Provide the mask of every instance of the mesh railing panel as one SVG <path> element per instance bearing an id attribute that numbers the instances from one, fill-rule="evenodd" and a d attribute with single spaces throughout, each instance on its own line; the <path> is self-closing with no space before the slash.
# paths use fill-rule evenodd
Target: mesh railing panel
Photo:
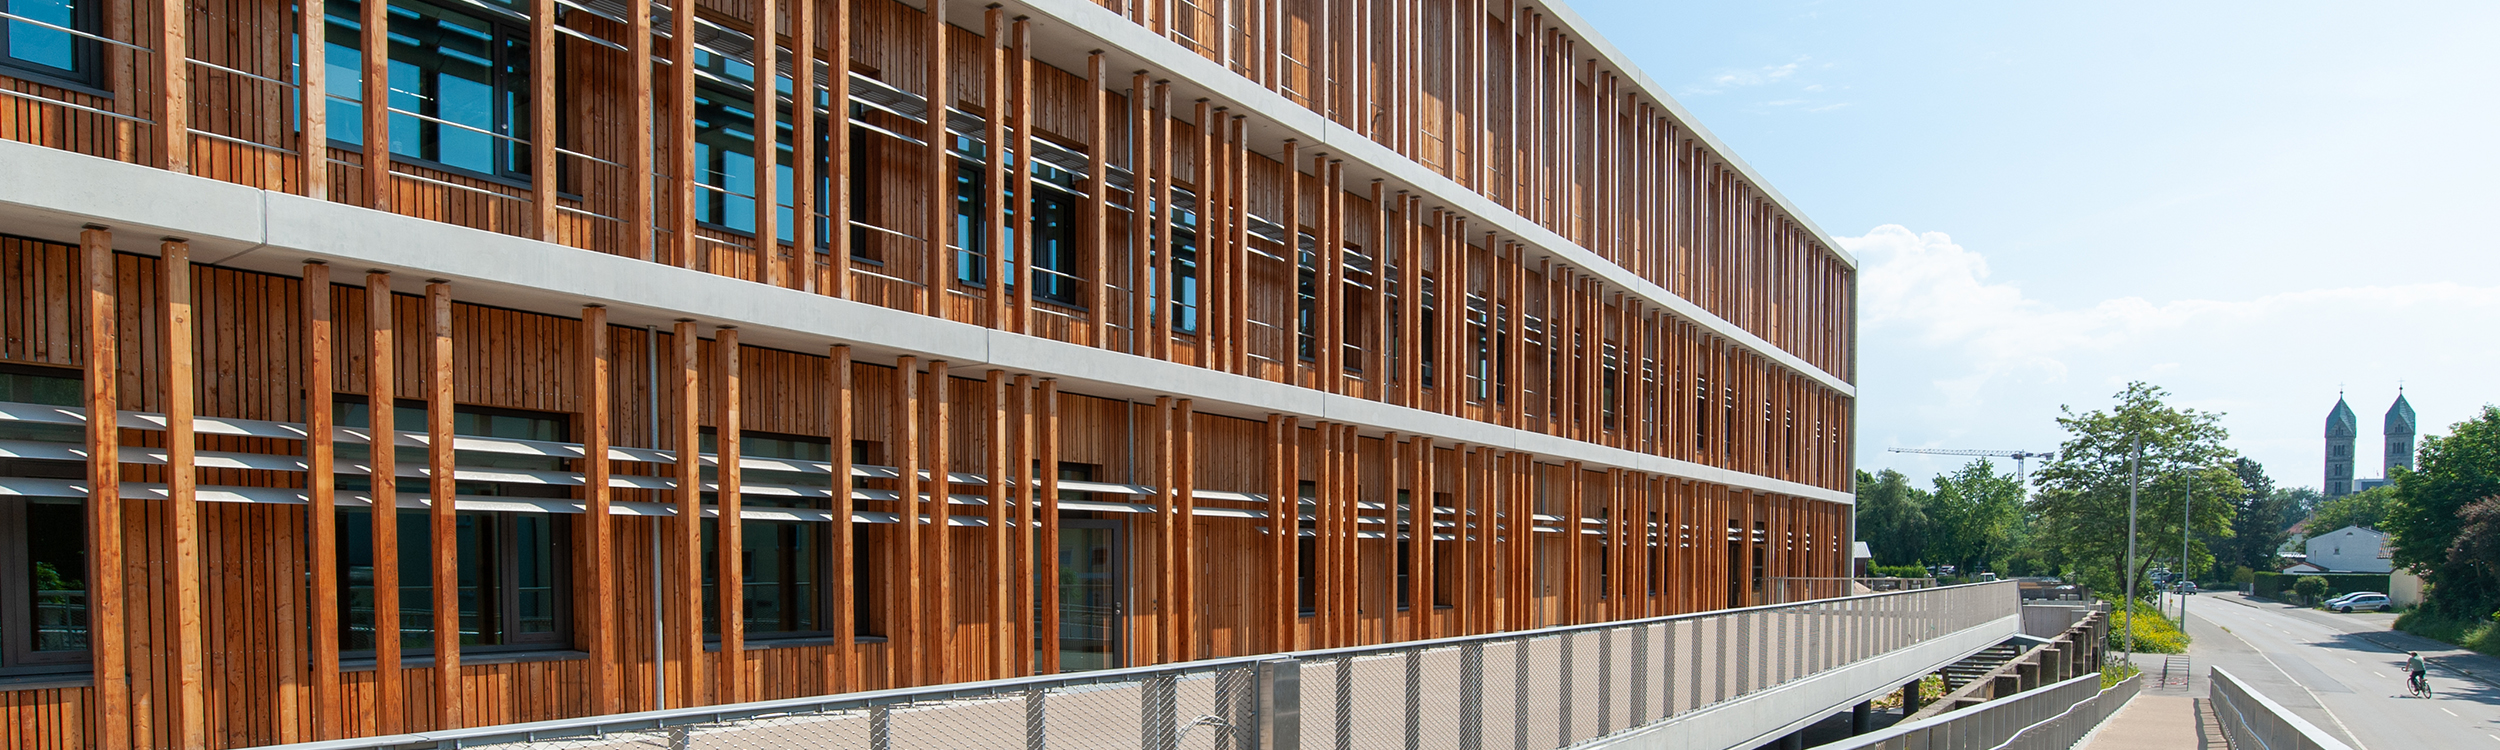
<path id="1" fill-rule="evenodd" d="M 1298 714 L 1289 726 L 1302 747 L 1328 750 L 1493 749 L 1539 750 L 1569 746 L 1695 711 L 2015 614 L 2018 601 L 2011 584 L 1983 584 L 1620 623 L 1080 674 L 772 702 L 547 723 L 518 734 L 498 734 L 497 728 L 322 743 L 321 750 L 440 747 L 522 750 L 740 750 L 976 748 L 1139 748 L 1143 750 L 1252 750 L 1278 716 L 1264 712 L 1269 700 Z"/>

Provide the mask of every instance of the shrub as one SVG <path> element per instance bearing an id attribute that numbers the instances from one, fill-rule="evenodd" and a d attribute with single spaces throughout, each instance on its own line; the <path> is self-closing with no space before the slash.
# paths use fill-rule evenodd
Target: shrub
<path id="1" fill-rule="evenodd" d="M 2306 602 L 2314 604 L 2328 589 L 2328 583 L 2324 578 L 2317 576 L 2305 576 L 2298 579 L 2293 587 L 2294 593 L 2302 597 Z"/>
<path id="2" fill-rule="evenodd" d="M 1929 573 L 1924 565 L 1919 562 L 1907 565 L 1890 566 L 1876 565 L 1870 567 L 1871 574 L 1878 577 L 1922 578 L 1929 577 Z"/>
<path id="3" fill-rule="evenodd" d="M 2101 688 L 2106 690 L 2125 680 L 2133 678 L 2140 674 L 2141 670 L 2131 662 L 2119 661 L 2113 661 L 2105 664 L 2100 674 L 2101 678 Z"/>
<path id="4" fill-rule="evenodd" d="M 2396 629 L 2460 646 L 2490 655 L 2500 656 L 2500 613 L 2495 613 L 2491 618 L 2471 619 L 2448 616 L 2431 607 L 2420 607 L 2412 610 L 2399 617 L 2395 624 Z"/>
<path id="5" fill-rule="evenodd" d="M 2151 605 L 2139 602 L 2133 609 L 2135 616 L 2131 617 L 2127 612 L 2112 613 L 2112 626 L 2107 637 L 2108 648 L 2116 650 L 2125 649 L 2127 630 L 2133 628 L 2136 651 L 2144 653 L 2184 653 L 2191 639 L 2180 628 Z"/>

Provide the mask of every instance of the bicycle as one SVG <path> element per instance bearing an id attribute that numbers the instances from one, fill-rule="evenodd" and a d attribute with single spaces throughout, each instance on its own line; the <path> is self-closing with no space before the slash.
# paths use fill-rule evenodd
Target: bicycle
<path id="1" fill-rule="evenodd" d="M 2424 675 L 2420 673 L 2409 674 L 2407 681 L 2411 697 L 2427 699 L 2433 698 L 2432 689 Z"/>

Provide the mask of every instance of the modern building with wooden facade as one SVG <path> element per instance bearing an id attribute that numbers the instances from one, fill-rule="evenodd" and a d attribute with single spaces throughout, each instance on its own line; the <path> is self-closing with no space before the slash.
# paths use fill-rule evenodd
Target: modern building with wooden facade
<path id="1" fill-rule="evenodd" d="M 0 0 L 0 747 L 220 749 L 1618 620 L 1761 603 L 1770 578 L 1845 575 L 1849 545 L 1855 263 L 1568 8 L 1503 0 L 701 0 L 694 14 L 643 0 Z"/>

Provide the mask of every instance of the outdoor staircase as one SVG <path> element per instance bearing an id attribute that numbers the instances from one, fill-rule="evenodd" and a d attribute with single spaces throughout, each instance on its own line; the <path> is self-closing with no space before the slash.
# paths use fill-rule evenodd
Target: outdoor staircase
<path id="1" fill-rule="evenodd" d="M 1950 693 L 1990 674 L 2006 663 L 2020 656 L 2026 649 L 2025 645 L 2013 641 L 1992 646 L 1944 668 L 1941 672 L 1945 680 L 1945 692 Z"/>

